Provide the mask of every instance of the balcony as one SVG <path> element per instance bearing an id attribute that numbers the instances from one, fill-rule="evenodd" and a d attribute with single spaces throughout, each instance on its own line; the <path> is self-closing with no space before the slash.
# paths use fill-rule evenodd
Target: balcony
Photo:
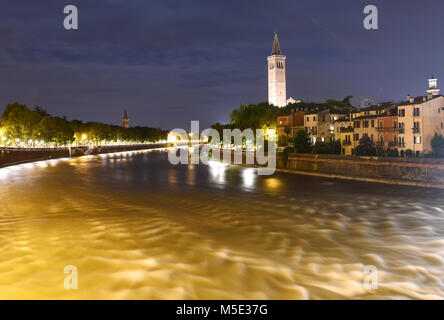
<path id="1" fill-rule="evenodd" d="M 343 140 L 342 143 L 343 146 L 347 146 L 351 145 L 351 141 L 349 141 Z"/>
<path id="2" fill-rule="evenodd" d="M 417 127 L 412 129 L 413 133 L 420 133 L 420 129 L 421 128 Z"/>
<path id="3" fill-rule="evenodd" d="M 397 127 L 376 127 L 377 132 L 386 132 L 390 133 L 391 132 L 396 132 L 398 130 Z"/>
<path id="4" fill-rule="evenodd" d="M 399 128 L 398 133 L 400 134 L 404 134 L 405 133 L 405 129 L 403 128 Z"/>

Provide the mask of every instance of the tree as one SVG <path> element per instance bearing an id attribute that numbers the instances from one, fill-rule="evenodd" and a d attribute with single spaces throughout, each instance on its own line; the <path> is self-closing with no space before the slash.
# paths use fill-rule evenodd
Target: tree
<path id="1" fill-rule="evenodd" d="M 284 127 L 284 132 L 288 138 L 288 136 L 289 136 L 291 132 L 291 129 L 288 125 Z"/>
<path id="2" fill-rule="evenodd" d="M 298 130 L 300 131 L 297 131 L 293 140 L 294 150 L 297 153 L 310 153 L 311 151 L 311 145 L 309 136 L 307 132 L 303 130 Z"/>
<path id="3" fill-rule="evenodd" d="M 319 142 L 319 141 L 313 146 L 312 151 L 315 154 L 340 154 L 341 152 L 341 148 L 340 141 L 338 140 L 332 140 L 334 141 L 324 142 Z"/>
<path id="4" fill-rule="evenodd" d="M 375 156 L 376 154 L 376 149 L 375 145 L 368 136 L 364 136 L 359 140 L 359 144 L 356 148 L 355 150 L 355 154 L 359 156 Z"/>
<path id="5" fill-rule="evenodd" d="M 74 140 L 74 132 L 69 122 L 62 118 L 58 117 L 46 116 L 40 121 L 39 128 L 40 137 L 45 141 L 54 143 L 57 145 L 66 145 L 70 143 Z"/>
<path id="6" fill-rule="evenodd" d="M 5 110 L 2 115 L 1 125 L 4 129 L 6 137 L 15 141 L 16 140 L 24 141 L 26 146 L 28 144 L 28 140 L 33 140 L 37 137 L 38 131 L 37 133 L 38 124 L 41 119 L 40 115 L 36 112 L 31 112 L 27 106 L 17 103 L 8 104 Z"/>
<path id="7" fill-rule="evenodd" d="M 438 135 L 436 132 L 435 134 L 431 141 L 431 146 L 434 154 L 440 157 L 443 157 L 444 155 L 444 138 L 442 135 Z"/>

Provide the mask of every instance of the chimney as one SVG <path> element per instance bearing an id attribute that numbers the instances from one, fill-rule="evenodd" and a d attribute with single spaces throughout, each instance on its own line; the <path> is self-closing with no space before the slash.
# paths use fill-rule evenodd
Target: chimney
<path id="1" fill-rule="evenodd" d="M 425 96 L 423 96 L 423 102 L 426 102 L 427 101 L 427 97 Z"/>
<path id="2" fill-rule="evenodd" d="M 410 97 L 409 101 L 410 103 L 414 103 L 414 98 L 412 97 Z"/>
<path id="3" fill-rule="evenodd" d="M 409 93 L 407 96 L 407 101 L 410 101 L 411 97 L 411 96 Z"/>

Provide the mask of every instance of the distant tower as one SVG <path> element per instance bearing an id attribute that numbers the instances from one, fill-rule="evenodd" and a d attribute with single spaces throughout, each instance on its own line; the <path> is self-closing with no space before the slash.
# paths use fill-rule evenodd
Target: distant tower
<path id="1" fill-rule="evenodd" d="M 286 56 L 282 55 L 277 34 L 275 33 L 271 56 L 267 57 L 268 63 L 268 103 L 279 107 L 283 107 L 287 105 L 286 92 Z"/>
<path id="2" fill-rule="evenodd" d="M 437 79 L 432 76 L 432 77 L 428 79 L 429 87 L 427 91 L 427 94 L 432 96 L 436 96 L 440 95 L 440 90 L 437 85 L 437 83 L 438 79 Z"/>
<path id="3" fill-rule="evenodd" d="M 128 117 L 126 109 L 125 112 L 124 117 L 122 122 L 123 124 L 121 125 L 125 128 L 129 128 L 129 124 L 130 120 Z"/>

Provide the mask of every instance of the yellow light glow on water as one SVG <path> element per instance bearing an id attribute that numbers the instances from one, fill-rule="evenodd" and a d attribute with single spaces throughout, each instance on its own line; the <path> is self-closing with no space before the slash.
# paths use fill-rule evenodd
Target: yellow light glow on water
<path id="1" fill-rule="evenodd" d="M 269 178 L 265 180 L 266 187 L 272 189 L 276 189 L 280 187 L 281 185 L 281 181 L 279 179 L 275 178 Z"/>

